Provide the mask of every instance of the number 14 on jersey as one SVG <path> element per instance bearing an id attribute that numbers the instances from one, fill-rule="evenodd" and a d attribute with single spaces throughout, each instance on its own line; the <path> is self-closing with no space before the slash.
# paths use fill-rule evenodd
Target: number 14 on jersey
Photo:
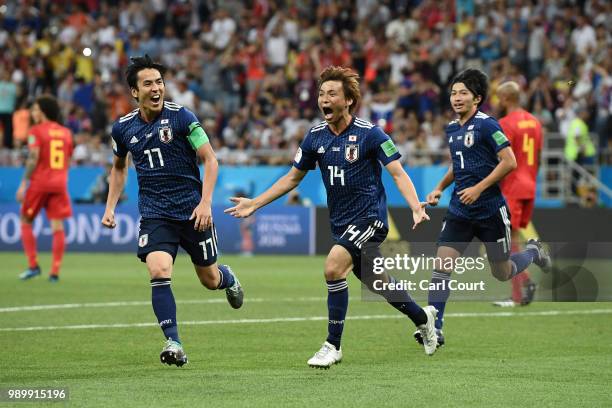
<path id="1" fill-rule="evenodd" d="M 332 186 L 334 186 L 338 181 L 334 180 L 339 179 L 339 185 L 343 186 L 345 185 L 344 176 L 344 169 L 342 169 L 338 166 L 327 166 L 328 172 L 329 170 L 330 184 Z"/>

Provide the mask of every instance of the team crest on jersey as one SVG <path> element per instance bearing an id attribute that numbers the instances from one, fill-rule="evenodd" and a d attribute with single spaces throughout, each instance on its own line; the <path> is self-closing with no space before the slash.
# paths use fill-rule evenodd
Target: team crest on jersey
<path id="1" fill-rule="evenodd" d="M 170 143 L 173 138 L 172 129 L 168 126 L 164 126 L 159 129 L 159 134 L 160 140 L 164 143 Z"/>
<path id="2" fill-rule="evenodd" d="M 465 133 L 464 144 L 467 147 L 471 147 L 474 143 L 474 133 L 473 131 L 469 131 Z"/>
<path id="3" fill-rule="evenodd" d="M 359 156 L 359 145 L 355 144 L 349 144 L 345 146 L 345 158 L 348 162 L 352 163 L 358 160 Z"/>
<path id="4" fill-rule="evenodd" d="M 144 247 L 147 245 L 148 241 L 148 234 L 144 234 L 140 236 L 139 239 L 138 243 L 139 247 Z"/>

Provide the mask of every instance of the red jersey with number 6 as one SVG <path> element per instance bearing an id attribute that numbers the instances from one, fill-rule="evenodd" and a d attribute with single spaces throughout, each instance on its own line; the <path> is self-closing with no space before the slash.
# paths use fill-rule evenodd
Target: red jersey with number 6
<path id="1" fill-rule="evenodd" d="M 28 143 L 28 149 L 39 148 L 39 159 L 35 169 L 31 177 L 29 188 L 33 190 L 52 192 L 59 192 L 67 189 L 68 168 L 73 149 L 72 134 L 70 130 L 53 121 L 47 121 L 34 126 L 29 130 Z"/>
<path id="2" fill-rule="evenodd" d="M 539 155 L 542 148 L 542 129 L 540 121 L 525 110 L 519 109 L 498 120 L 504 133 L 510 141 L 517 163 L 517 168 L 503 179 L 501 186 L 503 195 L 508 199 L 534 199 L 535 197 Z"/>

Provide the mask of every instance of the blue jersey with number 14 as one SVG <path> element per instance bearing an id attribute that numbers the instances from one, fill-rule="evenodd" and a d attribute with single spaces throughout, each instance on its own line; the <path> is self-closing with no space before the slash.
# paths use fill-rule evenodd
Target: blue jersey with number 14
<path id="1" fill-rule="evenodd" d="M 378 126 L 354 116 L 348 127 L 340 135 L 335 135 L 329 128 L 326 122 L 322 122 L 309 130 L 296 154 L 293 166 L 302 171 L 313 170 L 318 163 L 326 190 L 333 236 L 341 235 L 347 226 L 359 220 L 374 218 L 381 221 L 387 226 L 387 218 L 386 197 L 381 178 L 381 162 L 384 166 L 401 157 L 391 139 Z"/>

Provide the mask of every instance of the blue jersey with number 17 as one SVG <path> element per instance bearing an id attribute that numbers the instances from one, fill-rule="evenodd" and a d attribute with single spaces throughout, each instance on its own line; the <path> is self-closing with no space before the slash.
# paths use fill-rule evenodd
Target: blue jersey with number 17
<path id="1" fill-rule="evenodd" d="M 326 122 L 322 122 L 309 130 L 295 156 L 293 166 L 302 171 L 313 170 L 318 163 L 327 194 L 327 199 L 333 236 L 337 236 L 343 233 L 347 226 L 359 220 L 374 218 L 382 222 L 387 226 L 387 216 L 386 197 L 381 178 L 381 164 L 386 165 L 401 157 L 389 136 L 379 127 L 363 119 L 353 117 L 348 127 L 339 136 L 333 133 Z"/>
<path id="2" fill-rule="evenodd" d="M 131 152 L 138 179 L 139 191 L 138 203 L 140 215 L 144 218 L 156 218 L 178 220 L 188 220 L 194 209 L 200 203 L 202 184 L 195 149 L 188 137 L 194 129 L 201 127 L 195 115 L 187 109 L 171 102 L 165 102 L 161 112 L 155 120 L 147 122 L 142 119 L 137 109 L 122 117 L 113 124 L 111 136 L 115 156 L 124 157 Z"/>

